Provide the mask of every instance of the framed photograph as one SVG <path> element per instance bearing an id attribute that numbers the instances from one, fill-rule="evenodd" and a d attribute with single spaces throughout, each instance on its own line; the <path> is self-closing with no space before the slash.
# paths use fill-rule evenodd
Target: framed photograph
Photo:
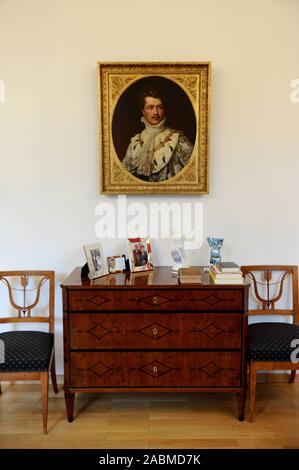
<path id="1" fill-rule="evenodd" d="M 208 194 L 210 92 L 210 73 L 211 66 L 209 62 L 171 63 L 102 63 L 98 62 L 98 73 L 99 121 L 100 143 L 100 186 L 102 194 Z"/>
<path id="2" fill-rule="evenodd" d="M 107 265 L 105 257 L 104 259 L 103 251 L 101 243 L 97 243 L 95 244 L 85 245 L 84 250 L 86 258 L 90 273 L 89 274 L 90 278 L 93 279 L 109 274 Z"/>
<path id="3" fill-rule="evenodd" d="M 128 241 L 128 247 L 130 263 L 132 272 L 149 271 L 153 270 L 152 256 L 152 252 L 151 248 L 150 239 L 142 238 L 129 238 Z"/>
<path id="4" fill-rule="evenodd" d="M 125 255 L 121 255 L 117 256 L 111 256 L 107 258 L 107 261 L 109 273 L 118 273 L 122 272 L 126 270 L 126 259 Z"/>

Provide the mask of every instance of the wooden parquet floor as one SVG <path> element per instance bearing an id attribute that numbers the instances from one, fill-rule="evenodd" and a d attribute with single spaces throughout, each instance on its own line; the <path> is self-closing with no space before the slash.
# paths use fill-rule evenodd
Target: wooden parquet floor
<path id="1" fill-rule="evenodd" d="M 124 448 L 134 449 L 141 448 L 190 448 L 227 449 L 272 448 L 299 448 L 299 381 L 293 384 L 283 383 L 258 383 L 255 419 L 253 425 L 247 421 L 239 422 L 236 417 L 237 407 L 235 395 L 216 393 L 181 394 L 159 393 L 93 394 L 78 394 L 75 403 L 75 418 L 73 423 L 67 423 L 62 385 L 59 386 L 59 393 L 55 395 L 50 386 L 49 403 L 48 434 L 43 436 L 39 388 L 39 384 L 2 384 L 3 393 L 0 397 L 0 448 L 39 448 L 43 449 L 60 448 L 103 448 L 107 449 Z"/>

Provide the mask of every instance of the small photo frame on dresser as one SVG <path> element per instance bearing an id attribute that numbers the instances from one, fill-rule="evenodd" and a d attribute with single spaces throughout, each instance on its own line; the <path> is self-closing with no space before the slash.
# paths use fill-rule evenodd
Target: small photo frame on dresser
<path id="1" fill-rule="evenodd" d="M 84 245 L 84 250 L 89 270 L 89 276 L 92 280 L 109 274 L 107 265 L 106 258 L 104 258 L 102 244 L 97 242 L 96 244 Z"/>
<path id="2" fill-rule="evenodd" d="M 128 239 L 128 246 L 129 258 L 132 272 L 151 271 L 153 270 L 152 253 L 150 239 L 148 238 L 142 238 L 132 238 Z"/>
<path id="3" fill-rule="evenodd" d="M 124 271 L 126 271 L 126 256 L 124 255 L 116 255 L 118 256 L 113 256 L 107 257 L 107 259 L 108 269 L 110 274 L 117 273 L 121 273 Z"/>

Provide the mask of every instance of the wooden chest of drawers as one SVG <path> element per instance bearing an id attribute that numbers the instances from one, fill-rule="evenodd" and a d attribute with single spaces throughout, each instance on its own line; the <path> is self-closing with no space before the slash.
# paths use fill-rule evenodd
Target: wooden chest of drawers
<path id="1" fill-rule="evenodd" d="M 172 277 L 170 267 L 159 267 L 152 272 L 110 275 L 93 281 L 81 280 L 80 269 L 76 268 L 63 284 L 65 389 L 66 404 L 69 422 L 73 419 L 74 398 L 76 392 L 139 391 L 211 391 L 233 392 L 237 394 L 239 406 L 239 419 L 243 421 L 246 396 L 246 353 L 248 288 L 247 284 L 223 286 L 210 284 L 208 274 L 201 285 L 179 285 L 177 279 Z"/>

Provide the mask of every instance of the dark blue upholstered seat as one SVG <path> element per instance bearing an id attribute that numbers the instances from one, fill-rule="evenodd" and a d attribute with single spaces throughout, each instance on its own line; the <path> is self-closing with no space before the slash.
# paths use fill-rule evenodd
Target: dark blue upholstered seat
<path id="1" fill-rule="evenodd" d="M 37 331 L 10 331 L 8 332 L 0 333 L 0 339 L 4 341 L 5 355 L 5 362 L 0 365 L 0 372 L 19 372 L 46 371 L 48 370 L 52 351 L 54 338 L 53 334 Z"/>
<path id="2" fill-rule="evenodd" d="M 282 362 L 287 362 L 291 361 L 291 354 L 293 350 L 290 343 L 295 339 L 299 339 L 299 326 L 293 324 L 273 322 L 265 322 L 260 323 L 256 323 L 249 325 L 249 336 L 248 361 L 273 362 L 273 361 Z"/>

